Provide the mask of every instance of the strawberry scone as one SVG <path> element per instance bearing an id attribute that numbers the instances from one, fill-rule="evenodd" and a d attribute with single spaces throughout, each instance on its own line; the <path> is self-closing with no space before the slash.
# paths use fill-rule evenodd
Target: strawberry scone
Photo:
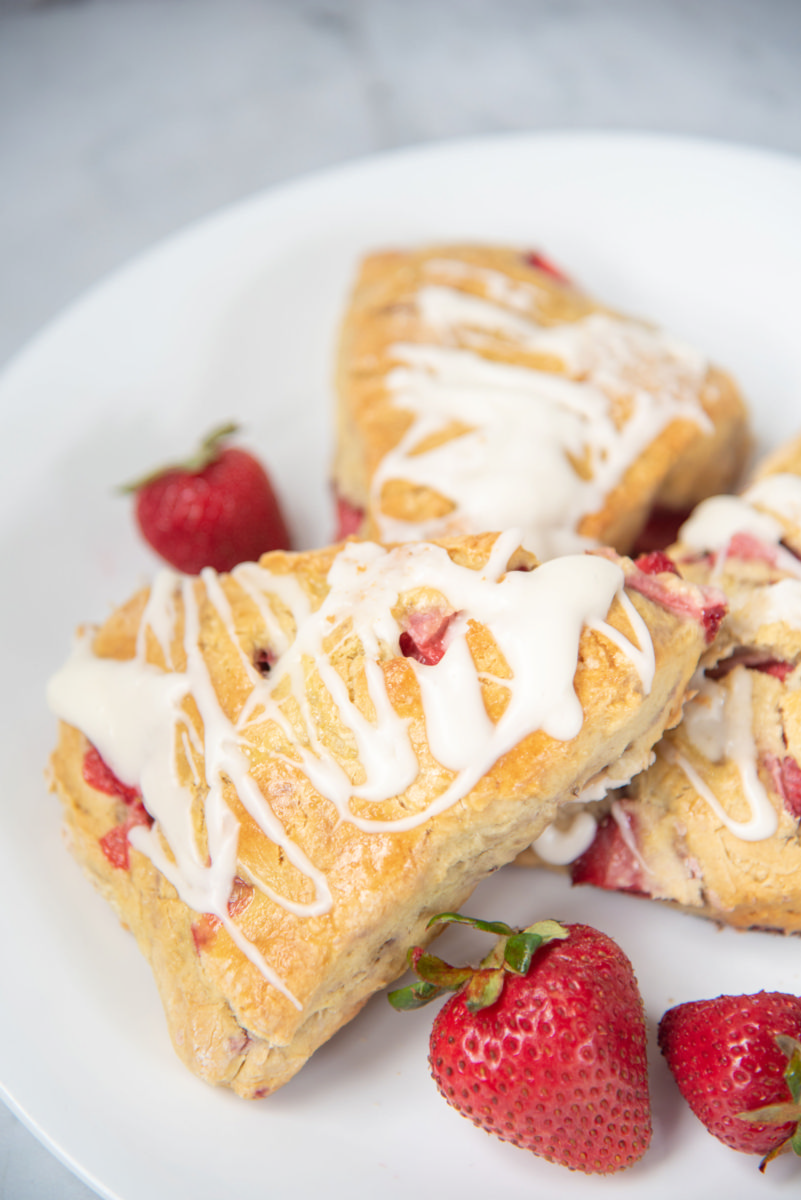
<path id="1" fill-rule="evenodd" d="M 337 372 L 338 414 L 334 480 L 342 531 L 392 542 L 519 527 L 526 545 L 542 560 L 601 543 L 628 554 L 655 508 L 664 516 L 690 510 L 699 500 L 736 485 L 750 443 L 745 405 L 733 381 L 695 350 L 644 323 L 615 313 L 594 301 L 539 256 L 501 247 L 446 246 L 369 256 L 363 263 L 342 328 Z"/>
<path id="2" fill-rule="evenodd" d="M 682 573 L 700 583 L 714 581 L 728 596 L 729 611 L 716 642 L 694 680 L 695 696 L 685 706 L 683 722 L 659 743 L 654 764 L 626 788 L 601 823 L 591 846 L 571 865 L 573 880 L 668 901 L 734 926 L 801 932 L 801 921 L 801 595 L 801 444 L 798 440 L 762 465 L 755 481 L 741 496 L 722 496 L 703 502 L 685 525 L 671 554 Z"/>
<path id="3" fill-rule="evenodd" d="M 541 565 L 507 533 L 392 547 L 360 541 L 295 555 L 278 551 L 222 576 L 207 568 L 197 579 L 165 572 L 98 628 L 81 631 L 68 662 L 49 684 L 49 704 L 62 723 L 50 770 L 63 805 L 68 841 L 76 858 L 134 935 L 153 968 L 177 1053 L 198 1076 L 252 1098 L 277 1089 L 378 989 L 405 971 L 407 949 L 426 940 L 429 917 L 460 906 L 480 879 L 517 855 L 553 818 L 560 803 L 614 772 L 617 779 L 642 769 L 662 731 L 678 719 L 685 689 L 709 640 L 709 594 L 671 576 L 674 605 L 644 595 L 633 563 L 610 555 L 572 555 Z"/>

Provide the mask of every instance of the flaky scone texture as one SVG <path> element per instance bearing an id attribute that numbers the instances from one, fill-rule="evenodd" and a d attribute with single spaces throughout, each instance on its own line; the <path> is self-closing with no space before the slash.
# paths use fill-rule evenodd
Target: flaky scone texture
<path id="1" fill-rule="evenodd" d="M 705 644 L 703 623 L 621 586 L 635 568 L 620 559 L 620 584 L 601 620 L 578 626 L 566 700 L 579 699 L 579 728 L 563 739 L 535 727 L 502 744 L 493 741 L 513 706 L 517 688 L 548 675 L 544 661 L 511 661 L 500 648 L 510 618 L 528 638 L 526 622 L 541 566 L 507 538 L 485 535 L 422 547 L 384 548 L 358 542 L 300 554 L 277 552 L 223 577 L 206 570 L 199 579 L 165 575 L 82 638 L 76 662 L 51 690 L 62 719 L 73 703 L 73 669 L 80 672 L 81 721 L 63 719 L 51 768 L 73 854 L 134 935 L 152 967 L 177 1053 L 196 1075 L 249 1097 L 265 1096 L 289 1080 L 319 1045 L 354 1016 L 371 995 L 405 971 L 407 949 L 430 939 L 430 916 L 460 907 L 480 879 L 509 861 L 553 819 L 559 805 L 622 759 L 634 770 L 643 766 L 664 728 L 679 719 L 682 697 Z M 482 711 L 466 716 L 480 732 L 467 751 L 438 709 L 440 682 L 445 697 L 473 691 Z M 131 778 L 130 731 L 123 726 L 136 688 L 149 688 L 147 704 L 136 709 L 148 735 L 135 746 L 142 778 Z M 651 640 L 654 656 L 653 681 L 645 681 L 636 655 Z M 86 763 L 96 750 L 119 785 L 117 791 Z M 118 741 L 94 715 L 102 706 L 120 726 Z M 589 569 L 610 570 L 610 561 L 582 556 Z M 448 788 L 456 788 L 454 803 L 440 805 Z M 391 731 L 375 755 L 375 737 Z M 411 772 L 398 746 L 411 750 Z"/>
<path id="2" fill-rule="evenodd" d="M 607 544 L 628 554 L 654 506 L 686 511 L 704 497 L 732 488 L 740 476 L 750 445 L 746 408 L 733 379 L 695 352 L 641 322 L 630 320 L 595 302 L 537 256 L 509 248 L 459 245 L 374 254 L 364 259 L 342 327 L 337 368 L 338 413 L 334 481 L 351 533 L 396 540 L 520 526 L 539 558 L 575 550 L 582 539 Z"/>

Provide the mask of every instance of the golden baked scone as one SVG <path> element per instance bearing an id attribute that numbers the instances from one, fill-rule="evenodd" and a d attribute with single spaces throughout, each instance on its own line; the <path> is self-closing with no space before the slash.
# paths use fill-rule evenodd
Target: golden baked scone
<path id="1" fill-rule="evenodd" d="M 657 745 L 654 766 L 630 783 L 602 821 L 592 846 L 572 865 L 573 881 L 633 892 L 674 903 L 737 927 L 801 933 L 801 558 L 801 440 L 775 453 L 758 469 L 754 483 L 739 497 L 717 497 L 703 503 L 681 530 L 681 540 L 670 552 L 683 573 L 701 583 L 713 580 L 728 596 L 729 612 L 694 684 L 697 694 L 685 706 L 683 721 Z"/>
<path id="2" fill-rule="evenodd" d="M 733 381 L 696 351 L 644 323 L 624 317 L 596 303 L 538 256 L 500 247 L 446 246 L 372 255 L 364 261 L 342 326 L 337 367 L 338 412 L 334 475 L 342 531 L 391 542 L 520 527 L 526 546 L 543 559 L 602 542 L 628 554 L 654 507 L 686 511 L 703 498 L 730 489 L 738 479 L 750 445 L 745 405 Z"/>
<path id="3" fill-rule="evenodd" d="M 271 554 L 222 576 L 206 569 L 197 580 L 165 572 L 96 630 L 86 630 L 48 689 L 49 704 L 62 723 L 51 776 L 64 807 L 69 844 L 81 865 L 134 933 L 155 974 L 177 1052 L 200 1077 L 253 1098 L 278 1088 L 380 987 L 404 972 L 408 947 L 430 938 L 425 925 L 433 914 L 459 906 L 482 876 L 510 860 L 552 819 L 559 803 L 605 776 L 641 770 L 663 729 L 678 719 L 685 687 L 720 617 L 717 596 L 671 577 L 659 602 L 642 595 L 643 578 L 630 562 L 610 554 L 569 556 L 540 566 L 510 533 L 388 548 L 358 540 L 317 552 Z"/>

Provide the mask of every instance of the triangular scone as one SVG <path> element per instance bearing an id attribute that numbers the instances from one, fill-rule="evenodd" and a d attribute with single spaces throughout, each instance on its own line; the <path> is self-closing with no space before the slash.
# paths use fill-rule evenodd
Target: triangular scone
<path id="1" fill-rule="evenodd" d="M 342 531 L 394 542 L 515 527 L 523 531 L 525 543 L 541 560 L 603 542 L 628 554 L 654 506 L 686 512 L 700 500 L 736 485 L 749 445 L 746 410 L 734 382 L 694 350 L 646 324 L 617 314 L 598 304 L 535 256 L 514 250 L 473 246 L 444 246 L 406 253 L 375 254 L 364 261 L 341 332 L 337 377 L 339 399 L 335 472 Z"/>
<path id="2" fill-rule="evenodd" d="M 771 456 L 742 497 L 719 496 L 702 504 L 681 530 L 681 541 L 670 552 L 682 571 L 699 582 L 714 581 L 729 597 L 729 613 L 696 681 L 697 695 L 686 704 L 683 722 L 658 745 L 654 765 L 627 788 L 603 821 L 593 845 L 572 865 L 573 880 L 666 900 L 740 928 L 756 927 L 801 933 L 801 558 L 801 439 Z"/>
<path id="3" fill-rule="evenodd" d="M 388 548 L 362 541 L 298 555 L 277 552 L 223 577 L 206 570 L 197 580 L 165 573 L 93 633 L 85 633 L 49 688 L 49 703 L 63 724 L 51 767 L 74 853 L 136 937 L 155 971 L 177 1052 L 197 1074 L 251 1098 L 282 1085 L 378 989 L 404 972 L 408 947 L 427 939 L 430 915 L 459 906 L 480 879 L 515 856 L 552 818 L 559 803 L 614 767 L 631 773 L 642 768 L 663 729 L 678 719 L 683 693 L 720 613 L 703 592 L 676 579 L 672 604 L 655 603 L 637 592 L 638 573 L 629 561 L 596 555 L 570 556 L 538 567 L 512 534 Z"/>

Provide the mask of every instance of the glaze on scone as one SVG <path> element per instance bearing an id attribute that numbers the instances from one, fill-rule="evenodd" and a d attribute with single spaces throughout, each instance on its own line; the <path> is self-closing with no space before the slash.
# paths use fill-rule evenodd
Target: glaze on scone
<path id="1" fill-rule="evenodd" d="M 749 446 L 745 406 L 732 380 L 689 347 L 643 323 L 623 317 L 599 305 L 533 256 L 509 249 L 451 246 L 370 256 L 364 261 L 341 332 L 337 377 L 339 404 L 334 479 L 346 531 L 390 542 L 519 527 L 525 543 L 541 560 L 601 542 L 628 554 L 654 506 L 685 511 L 704 498 L 736 484 Z"/>
<path id="2" fill-rule="evenodd" d="M 73 853 L 139 941 L 155 972 L 176 1050 L 198 1076 L 252 1098 L 278 1088 L 380 988 L 404 972 L 408 947 L 430 938 L 425 923 L 437 912 L 460 906 L 480 878 L 511 859 L 551 821 L 561 801 L 606 777 L 641 770 L 662 730 L 679 718 L 682 695 L 720 613 L 709 594 L 676 579 L 673 605 L 654 602 L 638 591 L 639 574 L 629 561 L 598 555 L 569 557 L 539 566 L 509 533 L 389 548 L 361 541 L 298 555 L 275 553 L 222 577 L 205 570 L 197 581 L 166 572 L 95 631 L 83 631 L 67 664 L 51 681 L 48 701 L 63 723 L 51 766 Z"/>

